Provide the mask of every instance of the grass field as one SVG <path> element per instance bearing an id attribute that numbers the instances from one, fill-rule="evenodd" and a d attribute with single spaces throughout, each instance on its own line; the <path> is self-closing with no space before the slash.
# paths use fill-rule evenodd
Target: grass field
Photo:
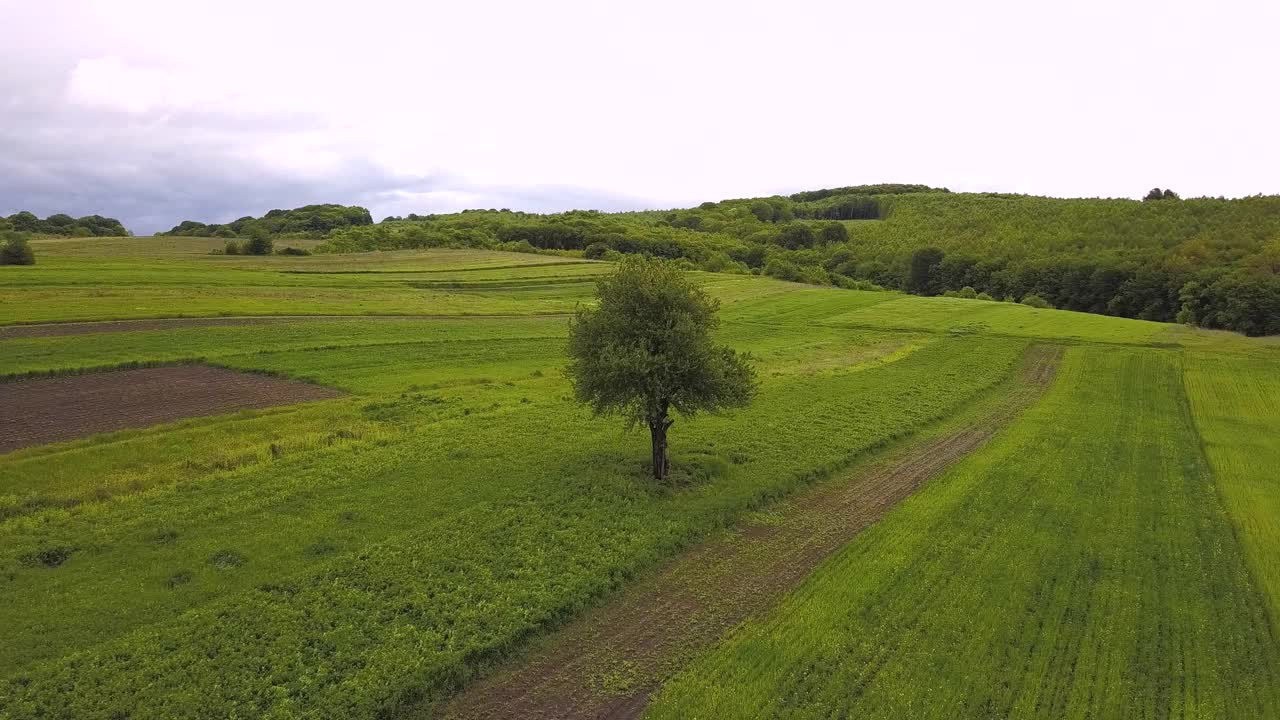
<path id="1" fill-rule="evenodd" d="M 692 665 L 665 690 L 649 716 L 657 718 L 771 717 L 1024 717 L 1028 718 L 1151 717 L 1271 717 L 1280 713 L 1280 656 L 1263 594 L 1254 582 L 1200 447 L 1182 386 L 1180 359 L 1168 351 L 1071 351 L 1054 391 L 1008 433 L 900 507 L 887 521 L 844 549 L 783 604 Z"/>
<path id="2" fill-rule="evenodd" d="M 0 325 L 168 317 L 305 316 L 264 324 L 121 326 L 111 333 L 0 337 L 0 382 L 129 366 L 193 362 L 309 380 L 347 393 L 331 400 L 202 418 L 0 454 L 0 717 L 383 717 L 452 692 L 495 661 L 718 529 L 961 411 L 1006 380 L 1030 345 L 1068 345 L 1067 363 L 1049 395 L 1008 430 L 833 557 L 795 595 L 700 658 L 663 691 L 652 713 L 661 717 L 890 715 L 893 708 L 970 717 L 1261 717 L 1280 711 L 1277 620 L 1280 615 L 1275 437 L 1277 345 L 1154 323 L 972 301 L 810 287 L 751 276 L 694 274 L 722 304 L 721 340 L 755 355 L 763 385 L 758 400 L 744 412 L 677 423 L 672 436 L 677 483 L 663 488 L 646 479 L 647 439 L 574 406 L 562 374 L 568 312 L 591 297 L 593 279 L 610 266 L 551 256 L 448 250 L 257 258 L 213 256 L 205 239 L 37 242 L 38 266 L 0 269 Z"/>

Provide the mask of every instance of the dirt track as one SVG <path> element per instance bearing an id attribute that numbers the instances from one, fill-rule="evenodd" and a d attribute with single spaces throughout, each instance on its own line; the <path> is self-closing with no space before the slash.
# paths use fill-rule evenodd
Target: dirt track
<path id="1" fill-rule="evenodd" d="M 1053 379 L 1061 351 L 1046 348 L 1033 350 L 1014 389 L 990 413 L 964 429 L 915 443 L 841 481 L 825 482 L 773 508 L 769 524 L 745 524 L 730 536 L 705 542 L 543 640 L 532 651 L 492 675 L 472 684 L 444 708 L 417 708 L 409 717 L 434 715 L 433 710 L 451 718 L 632 718 L 641 715 L 652 692 L 694 653 L 713 644 L 743 620 L 770 607 L 805 578 L 822 561 L 884 515 L 923 484 L 984 443 L 1038 397 Z"/>
<path id="2" fill-rule="evenodd" d="M 303 382 L 200 365 L 177 366 L 105 372 L 0 383 L 0 453 L 117 430 L 142 427 L 189 418 L 340 396 L 338 391 Z"/>

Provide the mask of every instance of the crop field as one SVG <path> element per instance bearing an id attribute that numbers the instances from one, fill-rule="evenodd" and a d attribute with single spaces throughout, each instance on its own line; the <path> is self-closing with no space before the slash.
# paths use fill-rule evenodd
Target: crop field
<path id="1" fill-rule="evenodd" d="M 39 265 L 0 268 L 0 401 L 9 398 L 0 427 L 16 438 L 37 421 L 61 433 L 0 448 L 0 718 L 426 718 L 484 706 L 491 717 L 512 716 L 509 706 L 449 702 L 520 675 L 522 665 L 566 650 L 609 666 L 578 692 L 637 699 L 614 715 L 636 717 L 656 687 L 650 717 L 1280 717 L 1280 443 L 1280 345 L 1223 333 L 1010 304 L 806 286 L 754 275 L 689 274 L 721 303 L 719 341 L 752 354 L 762 386 L 752 405 L 728 415 L 681 419 L 672 431 L 673 481 L 658 485 L 647 475 L 648 437 L 576 405 L 563 373 L 569 318 L 612 264 L 559 256 L 445 249 L 262 258 L 212 255 L 208 238 L 35 241 Z M 624 651 L 580 645 L 583 617 L 612 617 L 667 578 L 689 578 L 739 538 L 763 542 L 716 577 L 769 591 L 697 626 L 698 640 L 636 664 Z M 39 402 L 44 387 L 99 397 L 98 404 Z M 765 553 L 798 552 L 783 583 Z M 273 402 L 241 405 L 222 382 Z M 1017 395 L 996 425 L 978 419 Z M 810 542 L 817 527 L 826 540 L 802 552 L 785 542 Z M 181 384 L 194 373 L 204 394 Z"/>
<path id="2" fill-rule="evenodd" d="M 1179 356 L 1167 351 L 1090 350 L 1070 350 L 1053 391 L 1006 434 L 907 501 L 889 519 L 846 547 L 774 611 L 741 629 L 730 641 L 702 657 L 666 688 L 650 714 L 656 718 L 795 717 L 1271 717 L 1280 713 L 1280 653 L 1264 593 L 1254 580 L 1199 445 L 1183 389 Z"/>

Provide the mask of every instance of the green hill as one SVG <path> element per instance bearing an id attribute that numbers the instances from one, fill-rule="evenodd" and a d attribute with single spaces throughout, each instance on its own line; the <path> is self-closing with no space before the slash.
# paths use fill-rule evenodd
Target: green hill
<path id="1" fill-rule="evenodd" d="M 514 250 L 553 250 L 602 259 L 612 253 L 644 253 L 686 260 L 693 266 L 709 271 L 765 274 L 787 280 L 855 288 L 882 286 L 929 296 L 966 290 L 1014 301 L 1032 295 L 1064 309 L 1233 330 L 1251 335 L 1280 334 L 1280 197 L 1178 199 L 1171 193 L 1158 200 L 1062 199 L 1016 195 L 960 193 L 914 185 L 876 185 L 813 191 L 793 195 L 702 203 L 697 208 L 612 214 L 586 210 L 548 215 L 492 210 L 388 219 L 377 225 L 340 228 L 330 233 L 324 249 L 335 252 L 432 247 L 469 247 Z"/>

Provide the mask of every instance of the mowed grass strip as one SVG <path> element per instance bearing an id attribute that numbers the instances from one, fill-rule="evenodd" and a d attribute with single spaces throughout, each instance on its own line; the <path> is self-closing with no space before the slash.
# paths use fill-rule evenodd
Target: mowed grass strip
<path id="1" fill-rule="evenodd" d="M 522 340 L 532 338 L 564 338 L 567 334 L 567 316 L 549 317 L 398 318 L 384 317 L 312 320 L 297 317 L 287 321 L 272 321 L 269 327 L 259 325 L 142 329 L 105 333 L 89 338 L 69 336 L 0 339 L 0 380 L 28 375 L 54 374 L 143 362 L 150 363 L 203 360 L 281 351 L 421 343 L 462 343 L 479 340 Z M 401 368 L 387 368 L 388 373 L 400 372 Z"/>
<path id="2" fill-rule="evenodd" d="M 1280 717 L 1280 648 L 1269 626 L 1264 598 L 1253 580 L 1203 457 L 1183 392 L 1179 357 L 1171 352 L 1072 349 L 1049 396 L 990 445 L 904 503 L 883 522 L 849 545 L 768 616 L 749 624 L 661 690 L 648 718 L 1257 718 Z"/>
<path id="3" fill-rule="evenodd" d="M 155 318 L 267 315 L 350 315 L 373 314 L 428 315 L 544 314 L 572 311 L 575 304 L 590 298 L 589 277 L 608 271 L 609 265 L 563 258 L 482 251 L 425 250 L 402 253 L 370 253 L 336 256 L 240 258 L 178 254 L 169 240 L 137 239 L 102 243 L 102 249 L 113 254 L 94 256 L 46 256 L 34 267 L 0 271 L 0 324 Z M 431 280 L 457 279 L 459 284 L 516 277 L 534 280 L 544 277 L 549 289 L 538 293 L 536 285 L 518 293 L 502 289 L 419 288 L 412 285 L 432 270 Z"/>
<path id="4" fill-rule="evenodd" d="M 616 422 L 591 420 L 566 399 L 564 382 L 549 375 L 516 384 L 465 385 L 370 403 L 370 412 L 419 429 L 400 442 L 328 448 L 71 511 L 53 511 L 0 524 L 0 613 L 8 640 L 0 649 L 0 716 L 172 718 L 253 716 L 368 717 L 450 691 L 491 659 L 520 645 L 530 634 L 567 618 L 640 571 L 748 510 L 844 467 L 868 451 L 948 414 L 1005 377 L 1024 347 L 1021 343 L 977 338 L 942 338 L 898 361 L 857 372 L 767 379 L 759 402 L 739 414 L 682 422 L 672 452 L 689 485 L 659 488 L 644 476 L 645 436 L 622 434 Z"/>
<path id="5" fill-rule="evenodd" d="M 1189 353 L 1186 360 L 1185 379 L 1193 413 L 1209 462 L 1255 573 L 1269 597 L 1274 634 L 1280 637 L 1280 363 L 1260 358 Z"/>

